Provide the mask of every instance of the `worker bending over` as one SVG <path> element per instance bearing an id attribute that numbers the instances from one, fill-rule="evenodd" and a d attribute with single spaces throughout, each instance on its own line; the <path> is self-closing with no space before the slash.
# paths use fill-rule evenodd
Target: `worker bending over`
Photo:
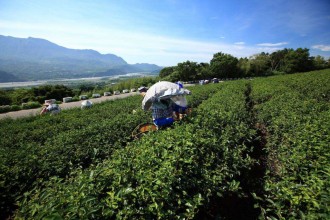
<path id="1" fill-rule="evenodd" d="M 44 106 L 41 111 L 40 114 L 41 115 L 48 113 L 55 114 L 61 113 L 60 112 L 61 110 L 59 106 L 56 104 L 50 103 L 48 102 L 43 105 Z"/>
<path id="2" fill-rule="evenodd" d="M 161 127 L 168 126 L 172 125 L 174 121 L 173 116 L 173 103 L 171 99 L 165 99 L 167 100 L 162 100 L 153 102 L 151 108 L 152 112 L 152 116 L 154 124 L 158 127 Z"/>

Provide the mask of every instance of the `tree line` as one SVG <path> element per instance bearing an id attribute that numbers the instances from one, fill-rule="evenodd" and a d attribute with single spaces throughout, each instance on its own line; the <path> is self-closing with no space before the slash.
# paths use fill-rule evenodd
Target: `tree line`
<path id="1" fill-rule="evenodd" d="M 200 63 L 189 61 L 176 64 L 178 66 L 166 67 L 161 70 L 159 75 L 162 80 L 176 81 L 180 80 L 185 81 L 191 81 L 214 78 L 237 78 L 266 76 L 288 74 L 299 72 L 304 72 L 323 69 L 330 68 L 330 57 L 327 61 L 324 57 L 318 55 L 314 57 L 310 56 L 309 49 L 305 48 L 289 49 L 285 48 L 285 49 L 276 51 L 272 53 L 267 53 L 263 52 L 252 56 L 248 58 L 237 58 L 229 54 L 219 52 L 213 55 L 213 57 L 209 63 Z"/>

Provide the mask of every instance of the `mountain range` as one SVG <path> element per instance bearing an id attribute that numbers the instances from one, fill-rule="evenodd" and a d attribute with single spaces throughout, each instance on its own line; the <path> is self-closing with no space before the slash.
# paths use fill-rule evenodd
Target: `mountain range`
<path id="1" fill-rule="evenodd" d="M 95 50 L 85 49 L 81 50 L 77 49 L 71 49 L 63 47 L 44 39 L 34 38 L 18 38 L 0 35 L 0 82 L 12 82 L 34 80 L 46 80 L 66 78 L 75 78 L 119 75 L 136 72 L 152 72 L 158 74 L 162 67 L 152 64 L 145 63 L 135 64 L 129 64 L 122 58 L 113 54 L 101 54 Z"/>

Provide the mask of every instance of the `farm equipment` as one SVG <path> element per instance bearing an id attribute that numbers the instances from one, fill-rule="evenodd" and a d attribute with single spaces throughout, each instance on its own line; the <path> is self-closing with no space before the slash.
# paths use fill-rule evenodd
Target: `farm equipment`
<path id="1" fill-rule="evenodd" d="M 134 139 L 138 139 L 142 137 L 144 135 L 151 131 L 157 131 L 158 129 L 158 127 L 152 123 L 144 123 L 140 124 L 133 130 L 132 134 L 132 138 Z"/>

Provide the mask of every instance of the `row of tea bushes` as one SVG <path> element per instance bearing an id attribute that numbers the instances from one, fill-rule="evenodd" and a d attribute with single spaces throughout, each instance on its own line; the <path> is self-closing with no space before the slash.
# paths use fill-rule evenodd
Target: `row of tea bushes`
<path id="1" fill-rule="evenodd" d="M 245 96 L 244 92 L 246 88 L 244 84 L 228 84 L 217 93 L 197 107 L 191 118 L 187 118 L 184 123 L 178 123 L 171 129 L 162 130 L 148 135 L 137 141 L 132 142 L 125 148 L 116 150 L 110 159 L 87 170 L 76 170 L 70 179 L 54 178 L 47 182 L 45 188 L 36 188 L 28 194 L 20 203 L 20 207 L 16 217 L 27 219 L 40 219 L 48 217 L 59 217 L 69 219 L 105 219 L 114 218 L 118 219 L 153 218 L 169 219 L 184 218 L 190 219 L 205 215 L 211 217 L 220 214 L 214 208 L 227 194 L 245 195 L 239 181 L 243 173 L 248 170 L 255 161 L 249 157 L 250 148 L 245 141 L 254 138 L 255 132 L 249 125 L 250 117 L 245 107 Z"/>
<path id="2" fill-rule="evenodd" d="M 59 115 L 53 116 L 42 116 L 32 117 L 15 120 L 0 120 L 0 133 L 3 138 L 0 144 L 0 155 L 2 159 L 0 163 L 0 186 L 1 194 L 0 211 L 5 217 L 15 208 L 14 203 L 37 182 L 41 184 L 52 176 L 66 177 L 73 169 L 80 167 L 85 168 L 92 164 L 96 164 L 104 159 L 110 157 L 114 149 L 125 147 L 126 144 L 131 141 L 131 133 L 138 124 L 151 121 L 151 117 L 150 112 L 143 112 L 141 108 L 142 97 L 136 96 L 124 99 L 107 102 L 95 105 L 90 109 L 82 110 L 78 108 L 64 111 Z M 202 99 L 207 99 L 211 93 L 217 89 L 216 86 L 196 87 L 191 87 L 193 94 L 188 100 Z M 197 105 L 192 102 L 194 108 Z"/>
<path id="3" fill-rule="evenodd" d="M 253 82 L 253 95 L 255 102 L 255 109 L 257 113 L 258 121 L 267 127 L 267 142 L 266 149 L 268 153 L 267 165 L 268 165 L 267 175 L 265 177 L 265 195 L 258 195 L 263 218 L 290 219 L 327 219 L 330 215 L 330 155 L 329 150 L 330 136 L 330 105 L 329 101 L 330 93 L 330 77 L 329 70 L 314 72 L 303 74 L 297 74 L 289 76 L 275 77 L 264 79 L 260 79 Z"/>
<path id="4" fill-rule="evenodd" d="M 1 141 L 0 155 L 2 159 L 0 163 L 1 183 L 0 188 L 1 192 L 1 213 L 9 213 L 14 206 L 15 201 L 35 183 L 39 179 L 47 179 L 54 175 L 65 176 L 73 169 L 80 166 L 87 167 L 91 164 L 110 156 L 112 151 L 116 148 L 122 147 L 123 143 L 130 141 L 131 128 L 140 123 L 150 120 L 150 116 L 146 113 L 139 111 L 135 114 L 131 114 L 132 110 L 139 106 L 140 100 L 137 97 L 124 100 L 97 105 L 92 109 L 82 111 L 78 109 L 67 111 L 63 111 L 60 115 L 54 116 L 37 117 L 17 120 L 2 121 L 1 132 L 5 138 Z M 99 142 L 102 143 L 102 148 L 99 148 Z M 117 114 L 122 111 L 123 113 Z"/>

